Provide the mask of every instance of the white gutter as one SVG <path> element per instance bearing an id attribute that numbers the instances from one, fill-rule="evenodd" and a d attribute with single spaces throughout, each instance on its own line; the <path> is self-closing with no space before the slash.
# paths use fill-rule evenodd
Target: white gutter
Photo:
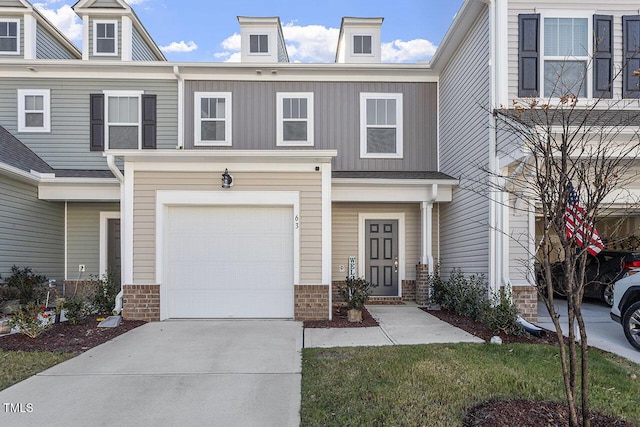
<path id="1" fill-rule="evenodd" d="M 120 201 L 121 221 L 125 220 L 123 213 L 124 189 L 124 176 L 115 163 L 115 156 L 107 154 L 106 157 L 108 166 L 111 171 L 118 180 L 120 184 L 120 190 L 121 194 Z M 120 284 L 121 288 L 119 292 L 116 296 L 115 302 L 115 306 L 113 312 L 115 314 L 121 313 L 123 306 L 123 298 L 122 279 L 122 275 Z M 124 241 L 125 240 L 121 239 L 121 245 L 124 245 Z"/>
<path id="2" fill-rule="evenodd" d="M 178 122 L 177 149 L 183 149 L 184 147 L 183 121 L 184 109 L 184 79 L 180 73 L 179 66 L 175 65 L 173 68 L 173 71 L 177 79 L 178 83 L 178 105 L 177 118 Z"/>

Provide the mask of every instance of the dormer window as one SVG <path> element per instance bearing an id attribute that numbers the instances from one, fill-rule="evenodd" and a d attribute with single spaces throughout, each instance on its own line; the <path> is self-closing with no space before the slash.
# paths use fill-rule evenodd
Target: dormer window
<path id="1" fill-rule="evenodd" d="M 268 35 L 264 34 L 251 34 L 249 37 L 250 40 L 249 53 L 254 54 L 269 53 L 268 39 Z"/>
<path id="2" fill-rule="evenodd" d="M 0 20 L 0 53 L 5 53 L 16 54 L 20 53 L 19 48 L 19 28 L 20 20 Z"/>
<path id="3" fill-rule="evenodd" d="M 98 55 L 113 56 L 117 55 L 117 21 L 102 21 L 96 20 L 94 23 L 94 55 Z"/>
<path id="4" fill-rule="evenodd" d="M 353 35 L 353 54 L 372 55 L 372 36 L 368 35 Z"/>

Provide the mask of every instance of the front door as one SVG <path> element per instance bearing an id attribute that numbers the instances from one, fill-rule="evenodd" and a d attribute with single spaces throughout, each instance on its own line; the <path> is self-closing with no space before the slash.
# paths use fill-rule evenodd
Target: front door
<path id="1" fill-rule="evenodd" d="M 121 275 L 121 255 L 120 232 L 120 219 L 108 219 L 108 230 L 107 253 L 107 270 L 109 274 L 113 275 L 113 278 L 116 284 L 120 285 Z"/>
<path id="2" fill-rule="evenodd" d="M 373 284 L 373 295 L 382 296 L 398 296 L 398 281 L 399 277 L 398 270 L 399 263 L 398 256 L 398 220 L 365 220 L 365 238 L 366 242 L 365 247 L 365 279 Z"/>

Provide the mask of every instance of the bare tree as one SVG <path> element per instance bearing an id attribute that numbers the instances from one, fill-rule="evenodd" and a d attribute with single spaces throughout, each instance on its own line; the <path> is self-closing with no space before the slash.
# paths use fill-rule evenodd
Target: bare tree
<path id="1" fill-rule="evenodd" d="M 640 149 L 640 113 L 636 106 L 629 108 L 631 102 L 609 99 L 583 100 L 573 95 L 564 95 L 556 102 L 525 99 L 514 101 L 511 107 L 494 110 L 496 130 L 502 149 L 517 146 L 521 157 L 520 164 L 494 181 L 501 183 L 497 190 L 510 193 L 514 197 L 534 204 L 539 223 L 534 253 L 530 254 L 529 266 L 536 259 L 537 272 L 529 277 L 537 277 L 536 284 L 538 292 L 554 324 L 559 346 L 565 391 L 569 408 L 570 426 L 578 426 L 579 403 L 582 408 L 582 426 L 589 426 L 588 341 L 582 311 L 582 303 L 586 281 L 585 270 L 589 253 L 597 253 L 601 247 L 597 229 L 598 223 L 609 211 L 613 203 L 628 200 L 630 193 L 626 192 L 629 183 L 638 179 L 634 170 Z M 559 315 L 554 304 L 552 264 L 557 260 L 563 264 L 563 290 L 566 294 L 568 315 L 568 340 L 565 341 Z"/>

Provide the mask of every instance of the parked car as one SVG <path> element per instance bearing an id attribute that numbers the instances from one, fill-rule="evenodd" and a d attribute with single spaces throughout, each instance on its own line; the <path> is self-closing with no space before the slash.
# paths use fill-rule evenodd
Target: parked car
<path id="1" fill-rule="evenodd" d="M 631 274 L 616 282 L 614 290 L 614 302 L 610 312 L 611 318 L 622 325 L 625 336 L 631 345 L 635 348 L 640 351 L 640 274 Z"/>
<path id="2" fill-rule="evenodd" d="M 636 269 L 640 269 L 640 253 L 632 252 L 602 251 L 596 256 L 588 254 L 585 270 L 585 296 L 590 297 L 599 298 L 609 306 L 613 306 L 613 295 L 615 283 L 626 275 L 630 271 Z M 555 294 L 565 296 L 564 285 L 564 262 L 557 262 L 552 264 L 551 268 L 552 272 L 552 280 Z M 544 283 L 543 274 L 539 267 L 537 270 L 537 281 L 540 285 Z"/>

